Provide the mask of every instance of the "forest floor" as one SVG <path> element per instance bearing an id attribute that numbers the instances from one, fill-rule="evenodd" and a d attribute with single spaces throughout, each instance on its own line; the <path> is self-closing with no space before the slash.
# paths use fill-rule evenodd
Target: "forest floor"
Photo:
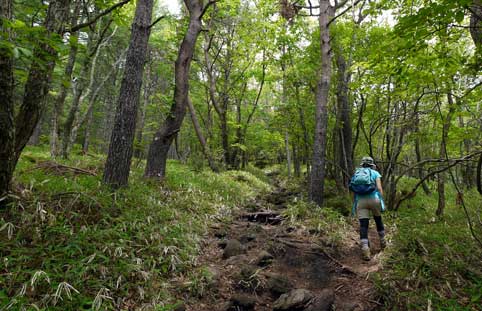
<path id="1" fill-rule="evenodd" d="M 303 227 L 292 226 L 282 218 L 288 202 L 295 200 L 298 194 L 277 185 L 273 192 L 256 200 L 237 212 L 229 223 L 220 223 L 213 225 L 210 234 L 204 242 L 204 250 L 199 260 L 202 265 L 206 267 L 211 279 L 210 285 L 197 297 L 189 297 L 188 293 L 182 298 L 186 303 L 177 310 L 202 311 L 255 310 L 259 311 L 270 310 L 374 310 L 380 306 L 374 285 L 368 276 L 381 269 L 380 257 L 381 253 L 375 230 L 371 228 L 370 237 L 373 258 L 369 261 L 362 260 L 357 235 L 357 225 L 354 220 L 350 225 L 341 247 L 332 248 L 322 236 Z"/>

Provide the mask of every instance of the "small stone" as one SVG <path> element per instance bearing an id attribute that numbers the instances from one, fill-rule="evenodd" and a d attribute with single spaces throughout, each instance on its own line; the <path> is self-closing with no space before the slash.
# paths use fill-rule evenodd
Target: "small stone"
<path id="1" fill-rule="evenodd" d="M 209 278 L 212 284 L 217 283 L 221 277 L 221 273 L 217 268 L 209 266 L 206 269 L 209 275 Z"/>
<path id="2" fill-rule="evenodd" d="M 323 291 L 314 298 L 310 304 L 305 310 L 308 311 L 331 311 L 334 303 L 335 298 L 334 291 L 331 289 L 324 289 Z"/>
<path id="3" fill-rule="evenodd" d="M 264 250 L 262 251 L 261 251 L 257 257 L 256 262 L 257 265 L 263 267 L 271 264 L 274 258 L 271 254 Z"/>
<path id="4" fill-rule="evenodd" d="M 174 311 L 186 311 L 186 307 L 184 303 L 181 303 L 181 304 L 176 307 L 175 307 Z"/>
<path id="5" fill-rule="evenodd" d="M 233 239 L 227 241 L 226 246 L 224 249 L 223 256 L 224 259 L 226 259 L 230 257 L 242 254 L 245 250 L 241 243 L 237 240 Z"/>
<path id="6" fill-rule="evenodd" d="M 345 301 L 336 305 L 336 310 L 345 311 L 352 311 L 356 310 L 357 306 L 358 308 L 359 306 L 358 302 L 346 301 Z"/>
<path id="7" fill-rule="evenodd" d="M 295 289 L 282 295 L 274 302 L 273 307 L 273 311 L 285 311 L 296 310 L 300 309 L 303 310 L 304 308 L 314 297 L 312 292 L 308 290 L 304 289 Z"/>
<path id="8" fill-rule="evenodd" d="M 235 294 L 231 299 L 232 304 L 231 305 L 231 309 L 247 311 L 250 310 L 254 310 L 255 305 L 257 300 L 253 297 L 245 294 Z"/>
<path id="9" fill-rule="evenodd" d="M 219 228 L 221 229 L 217 229 L 214 233 L 214 236 L 219 239 L 224 238 L 228 235 L 228 231 L 224 228 Z"/>
<path id="10" fill-rule="evenodd" d="M 256 238 L 256 234 L 252 233 L 247 233 L 249 234 L 246 234 L 240 237 L 240 242 L 244 244 L 248 243 L 255 240 Z"/>
<path id="11" fill-rule="evenodd" d="M 288 292 L 292 289 L 293 285 L 289 278 L 283 275 L 273 274 L 269 275 L 268 276 L 267 287 L 270 292 L 276 297 L 280 297 L 279 296 Z"/>
<path id="12" fill-rule="evenodd" d="M 227 243 L 227 242 L 226 240 L 222 240 L 218 242 L 218 246 L 223 249 L 226 247 Z"/>

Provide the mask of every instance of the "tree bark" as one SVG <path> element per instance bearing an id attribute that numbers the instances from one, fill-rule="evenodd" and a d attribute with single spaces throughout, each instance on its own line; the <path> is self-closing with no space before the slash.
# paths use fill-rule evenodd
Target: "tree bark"
<path id="1" fill-rule="evenodd" d="M 27 144 L 33 146 L 38 146 L 40 143 L 40 138 L 42 130 L 43 112 L 41 112 L 39 117 L 39 121 L 38 121 L 36 126 Z"/>
<path id="2" fill-rule="evenodd" d="M 59 0 L 49 2 L 44 26 L 46 31 L 46 35 L 47 39 L 43 40 L 34 48 L 33 57 L 33 61 L 30 67 L 28 77 L 25 86 L 23 100 L 15 120 L 15 154 L 13 167 L 15 167 L 21 152 L 25 146 L 33 132 L 39 120 L 44 101 L 50 87 L 51 76 L 53 72 L 57 55 L 55 48 L 49 45 L 49 37 L 63 34 L 64 24 L 68 18 L 69 12 L 70 0 Z"/>
<path id="3" fill-rule="evenodd" d="M 145 126 L 146 112 L 147 108 L 150 103 L 150 99 L 151 93 L 154 88 L 152 79 L 151 75 L 150 60 L 150 51 L 148 54 L 147 67 L 145 71 L 145 81 L 143 85 L 142 108 L 141 108 L 136 136 L 136 141 L 135 145 L 134 156 L 140 159 L 145 156 L 145 151 L 142 145 L 144 128 Z"/>
<path id="4" fill-rule="evenodd" d="M 213 172 L 219 172 L 219 170 L 216 165 L 213 159 L 205 138 L 202 132 L 201 127 L 197 118 L 195 109 L 190 99 L 188 97 L 188 106 L 191 118 L 195 132 L 201 145 L 204 156 L 205 156 L 209 166 Z"/>
<path id="5" fill-rule="evenodd" d="M 79 124 L 79 108 L 86 97 L 92 98 L 92 94 L 96 80 L 97 82 L 96 70 L 98 58 L 101 50 L 104 45 L 105 47 L 110 39 L 114 35 L 115 31 L 104 41 L 103 39 L 112 21 L 109 21 L 103 28 L 97 38 L 97 42 L 95 42 L 94 34 L 91 35 L 88 45 L 88 51 L 83 63 L 79 77 L 74 86 L 74 94 L 71 108 L 64 124 L 64 129 L 62 145 L 62 156 L 67 159 L 71 148 L 75 141 Z M 90 82 L 87 87 L 86 82 Z M 98 87 L 96 91 L 98 92 Z"/>
<path id="6" fill-rule="evenodd" d="M 418 162 L 422 161 L 421 151 L 420 150 L 420 125 L 419 106 L 420 100 L 417 100 L 414 110 L 414 127 L 416 135 L 415 142 L 415 149 L 416 161 Z M 430 189 L 429 188 L 426 183 L 427 182 L 422 182 L 422 187 L 425 194 L 430 195 L 431 193 Z M 418 177 L 423 180 L 424 175 L 422 166 L 421 166 L 417 168 Z"/>
<path id="7" fill-rule="evenodd" d="M 190 67 L 195 48 L 196 41 L 202 28 L 201 19 L 206 7 L 203 7 L 202 1 L 198 0 L 185 0 L 184 2 L 189 12 L 189 25 L 181 44 L 175 64 L 175 80 L 174 101 L 171 107 L 170 113 L 166 118 L 162 126 L 155 134 L 152 142 L 149 148 L 147 162 L 145 172 L 146 177 L 163 179 L 165 177 L 167 156 L 170 146 L 180 129 L 185 116 L 189 98 L 189 77 Z"/>
<path id="8" fill-rule="evenodd" d="M 480 66 L 482 61 L 482 4 L 482 0 L 474 0 L 470 8 L 471 13 L 470 20 L 470 33 L 475 44 L 476 48 L 476 61 L 478 66 Z"/>
<path id="9" fill-rule="evenodd" d="M 92 104 L 88 109 L 87 113 L 86 114 L 85 126 L 84 139 L 82 145 L 82 154 L 87 154 L 90 146 L 90 138 L 92 129 L 93 117 L 93 112 L 94 108 Z"/>
<path id="10" fill-rule="evenodd" d="M 135 15 L 131 30 L 131 35 L 129 47 L 127 54 L 123 79 L 117 104 L 116 115 L 103 177 L 103 182 L 115 188 L 127 185 L 130 171 L 137 115 L 142 78 L 143 68 L 147 54 L 147 49 L 150 32 L 150 28 L 153 6 L 153 0 L 138 0 Z"/>
<path id="11" fill-rule="evenodd" d="M 448 102 L 448 113 L 443 121 L 442 132 L 442 137 L 440 146 L 439 155 L 440 159 L 444 159 L 447 158 L 447 141 L 453 115 L 455 112 L 455 103 L 454 105 L 452 94 L 448 92 L 447 96 Z M 438 206 L 436 211 L 436 215 L 440 217 L 444 214 L 445 206 L 445 177 L 443 172 L 438 174 L 437 182 L 438 200 Z"/>
<path id="12" fill-rule="evenodd" d="M 14 116 L 14 107 L 13 94 L 14 88 L 13 65 L 12 51 L 7 46 L 2 44 L 0 47 L 0 134 L 0 142 L 1 146 L 0 151 L 0 207 L 4 205 L 7 201 L 4 197 L 9 191 L 14 168 L 15 135 Z M 4 35 L 5 40 L 9 41 L 11 37 L 9 29 L 4 25 L 4 21 L 12 19 L 12 0 L 0 0 L 0 30 Z"/>
<path id="13" fill-rule="evenodd" d="M 75 63 L 78 50 L 78 32 L 71 32 L 69 41 L 70 43 L 70 48 L 69 57 L 66 65 L 64 71 L 63 79 L 60 84 L 59 94 L 55 101 L 52 118 L 50 142 L 50 149 L 51 157 L 54 158 L 60 154 L 59 145 L 59 127 L 60 119 L 63 115 L 64 106 L 68 91 L 70 89 L 73 70 Z M 78 17 L 81 7 L 81 1 L 77 1 L 74 11 L 71 18 L 71 27 L 78 23 Z"/>
<path id="14" fill-rule="evenodd" d="M 312 167 L 310 185 L 310 199 L 318 205 L 321 206 L 323 202 L 326 154 L 327 138 L 327 125 L 328 121 L 327 108 L 329 92 L 331 80 L 331 49 L 329 23 L 335 12 L 334 7 L 331 6 L 329 0 L 320 0 L 320 14 L 319 19 L 321 50 L 321 73 L 320 78 L 317 84 L 315 97 L 316 101 L 315 116 L 315 129 L 313 145 L 313 150 Z"/>
<path id="15" fill-rule="evenodd" d="M 285 131 L 285 148 L 287 164 L 287 170 L 288 176 L 290 179 L 291 175 L 291 169 L 292 165 L 290 149 L 289 136 L 288 131 Z"/>
<path id="16" fill-rule="evenodd" d="M 338 164 L 342 169 L 340 180 L 345 187 L 347 188 L 350 176 L 345 173 L 351 174 L 354 170 L 352 145 L 353 143 L 352 129 L 351 110 L 348 95 L 348 85 L 351 79 L 351 76 L 347 69 L 347 66 L 345 58 L 340 50 L 336 58 L 336 62 L 338 69 L 337 100 L 337 119 L 339 127 L 337 129 L 337 135 L 339 139 L 339 144 L 337 144 L 338 160 Z"/>
<path id="17" fill-rule="evenodd" d="M 112 75 L 109 79 L 108 84 L 108 90 L 106 93 L 106 105 L 104 110 L 105 114 L 105 118 L 103 124 L 103 141 L 104 139 L 103 149 L 107 154 L 109 145 L 107 144 L 110 142 L 112 130 L 115 114 L 115 97 L 114 93 L 117 93 L 117 82 L 120 70 L 119 66 L 116 66 Z"/>
<path id="18" fill-rule="evenodd" d="M 477 190 L 482 196 L 482 154 L 481 154 L 478 161 L 477 166 L 476 182 L 477 186 Z"/>

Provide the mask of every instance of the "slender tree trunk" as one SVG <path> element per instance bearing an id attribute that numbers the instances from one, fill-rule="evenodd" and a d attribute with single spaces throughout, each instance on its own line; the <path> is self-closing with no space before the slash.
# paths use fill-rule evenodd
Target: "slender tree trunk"
<path id="1" fill-rule="evenodd" d="M 51 76 L 54 70 L 57 53 L 55 49 L 48 44 L 49 40 L 45 38 L 34 50 L 32 59 L 33 59 L 25 86 L 23 100 L 15 121 L 15 155 L 13 167 L 15 167 L 21 152 L 25 146 L 33 132 L 39 120 L 44 101 L 50 87 Z M 49 2 L 44 26 L 47 32 L 47 36 L 63 34 L 64 24 L 69 15 L 70 0 L 59 0 Z"/>
<path id="2" fill-rule="evenodd" d="M 84 138 L 82 146 L 82 152 L 84 155 L 88 153 L 90 144 L 90 139 L 93 123 L 93 112 L 94 108 L 92 104 L 89 108 L 86 115 L 85 125 Z"/>
<path id="3" fill-rule="evenodd" d="M 477 163 L 476 183 L 477 187 L 477 190 L 481 196 L 482 194 L 482 154 L 481 154 Z"/>
<path id="4" fill-rule="evenodd" d="M 78 78 L 74 83 L 73 91 L 73 95 L 71 107 L 68 114 L 63 126 L 62 153 L 63 158 L 67 158 L 70 152 L 71 144 L 72 130 L 75 121 L 77 117 L 79 108 L 84 90 L 86 86 L 86 81 L 88 72 L 90 67 L 91 56 L 86 56 L 83 62 L 82 68 Z"/>
<path id="5" fill-rule="evenodd" d="M 470 33 L 474 42 L 476 46 L 476 60 L 478 65 L 482 65 L 482 6 L 482 0 L 474 0 L 471 6 L 470 29 Z"/>
<path id="6" fill-rule="evenodd" d="M 420 103 L 419 99 L 416 103 L 414 110 L 414 126 L 416 135 L 415 142 L 415 149 L 416 161 L 418 162 L 422 161 L 422 158 L 420 148 L 420 126 L 419 105 L 419 101 Z M 423 190 L 425 194 L 430 195 L 431 193 L 430 189 L 429 188 L 426 183 L 427 182 L 423 182 L 422 185 Z M 417 170 L 418 175 L 419 179 L 423 179 L 424 177 L 423 167 L 419 166 Z"/>
<path id="7" fill-rule="evenodd" d="M 447 96 L 448 102 L 448 113 L 443 121 L 442 132 L 442 137 L 440 146 L 439 155 L 440 159 L 445 159 L 448 157 L 447 152 L 447 143 L 448 135 L 450 128 L 453 116 L 455 112 L 455 103 L 454 105 L 452 94 L 448 92 Z M 438 174 L 437 182 L 438 198 L 438 206 L 436 211 L 436 215 L 440 217 L 444 214 L 445 206 L 445 177 L 443 172 Z"/>
<path id="8" fill-rule="evenodd" d="M 194 129 L 199 141 L 202 148 L 202 151 L 208 162 L 209 167 L 210 167 L 213 172 L 218 172 L 219 170 L 215 164 L 208 146 L 201 129 L 201 127 L 197 118 L 195 109 L 190 99 L 188 97 L 188 106 L 190 114 Z"/>
<path id="9" fill-rule="evenodd" d="M 292 148 L 293 160 L 294 173 L 295 177 L 299 178 L 301 175 L 301 164 L 299 152 L 297 146 L 297 144 L 292 144 Z"/>
<path id="10" fill-rule="evenodd" d="M 164 178 L 166 171 L 167 154 L 174 138 L 180 130 L 183 120 L 185 116 L 189 98 L 189 77 L 190 67 L 195 48 L 196 41 L 202 28 L 201 19 L 205 9 L 201 1 L 195 0 L 184 0 L 185 4 L 188 9 L 190 17 L 189 25 L 181 44 L 175 64 L 175 79 L 174 102 L 168 115 L 164 123 L 154 137 L 149 149 L 145 173 L 146 177 L 158 178 L 160 179 Z"/>
<path id="11" fill-rule="evenodd" d="M 292 163 L 290 149 L 289 136 L 288 131 L 285 131 L 285 148 L 287 164 L 287 169 L 288 177 L 291 177 L 291 171 Z"/>
<path id="12" fill-rule="evenodd" d="M 226 167 L 230 167 L 230 161 L 231 155 L 229 143 L 229 129 L 227 123 L 227 112 L 223 111 L 222 115 L 220 117 L 220 124 L 221 136 L 222 146 L 223 150 L 224 160 Z"/>
<path id="13" fill-rule="evenodd" d="M 101 48 L 106 45 L 115 32 L 111 34 L 111 36 L 104 41 L 104 37 L 111 23 L 111 20 L 104 25 L 97 36 L 94 32 L 89 36 L 88 49 L 87 54 L 84 59 L 81 71 L 78 79 L 74 85 L 73 98 L 72 104 L 65 122 L 64 125 L 62 147 L 62 156 L 67 159 L 71 148 L 75 141 L 77 133 L 76 131 L 78 128 L 79 108 L 85 98 L 90 96 L 93 90 L 94 85 L 98 78 L 95 74 L 97 63 Z"/>
<path id="14" fill-rule="evenodd" d="M 134 152 L 134 156 L 140 159 L 144 157 L 145 153 L 144 149 L 142 146 L 143 137 L 143 133 L 145 125 L 146 113 L 147 108 L 150 102 L 151 90 L 154 87 L 152 86 L 151 69 L 149 65 L 146 69 L 145 79 L 142 100 L 142 108 L 140 113 L 137 132 L 136 137 L 136 144 Z"/>
<path id="15" fill-rule="evenodd" d="M 312 167 L 310 185 L 310 199 L 320 206 L 323 204 L 326 153 L 327 139 L 327 128 L 328 118 L 327 109 L 329 92 L 331 80 L 331 51 L 329 23 L 334 14 L 334 7 L 331 6 L 329 0 L 320 0 L 320 13 L 319 20 L 321 47 L 321 74 L 316 89 L 315 128 L 313 147 Z"/>
<path id="16" fill-rule="evenodd" d="M 64 106 L 68 91 L 71 85 L 72 75 L 78 50 L 78 31 L 71 33 L 69 41 L 70 43 L 70 48 L 69 57 L 64 71 L 63 80 L 60 84 L 60 89 L 59 94 L 55 101 L 52 117 L 50 144 L 51 157 L 54 158 L 60 154 L 59 147 L 59 129 L 60 119 L 63 115 Z M 81 7 L 81 1 L 77 1 L 74 11 L 71 18 L 71 26 L 77 25 L 78 17 Z"/>
<path id="17" fill-rule="evenodd" d="M 138 0 L 134 20 L 132 25 L 130 42 L 125 65 L 124 75 L 117 104 L 116 115 L 107 158 L 104 171 L 103 182 L 115 188 L 127 185 L 130 171 L 137 115 L 142 78 L 143 67 L 146 59 L 153 5 L 153 0 Z"/>
<path id="18" fill-rule="evenodd" d="M 40 143 L 40 138 L 42 130 L 42 123 L 43 113 L 41 112 L 39 119 L 35 128 L 27 144 L 33 146 L 38 146 Z"/>
<path id="19" fill-rule="evenodd" d="M 120 70 L 119 66 L 115 67 L 113 75 L 109 78 L 108 85 L 108 91 L 105 93 L 107 94 L 105 110 L 105 116 L 103 128 L 103 136 L 104 144 L 103 148 L 107 154 L 108 151 L 108 142 L 110 142 L 112 130 L 115 114 L 115 97 L 114 93 L 117 93 L 117 87 L 116 89 L 117 79 Z"/>
<path id="20" fill-rule="evenodd" d="M 337 118 L 339 123 L 339 129 L 338 133 L 340 142 L 338 151 L 339 153 L 338 157 L 340 166 L 346 173 L 342 172 L 341 180 L 344 186 L 347 187 L 350 176 L 354 169 L 352 143 L 353 145 L 352 131 L 351 108 L 348 95 L 348 85 L 351 79 L 351 76 L 347 69 L 347 65 L 344 57 L 340 51 L 337 56 L 338 77 L 337 94 L 338 114 Z"/>
<path id="21" fill-rule="evenodd" d="M 0 207 L 4 206 L 7 201 L 4 197 L 9 191 L 14 168 L 15 148 L 14 103 L 13 98 L 14 84 L 12 51 L 3 43 L 0 47 L 0 135 L 0 142 L 1 146 L 0 151 Z M 10 40 L 11 34 L 7 27 L 4 26 L 4 22 L 10 20 L 12 16 L 12 0 L 0 0 L 0 30 L 4 35 L 5 40 Z"/>

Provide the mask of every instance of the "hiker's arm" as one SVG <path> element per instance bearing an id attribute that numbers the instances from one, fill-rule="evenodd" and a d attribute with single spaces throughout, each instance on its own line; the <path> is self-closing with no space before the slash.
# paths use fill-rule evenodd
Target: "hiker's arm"
<path id="1" fill-rule="evenodd" d="M 376 185 L 379 192 L 383 197 L 384 195 L 383 189 L 382 187 L 381 178 L 377 178 L 376 181 Z"/>

